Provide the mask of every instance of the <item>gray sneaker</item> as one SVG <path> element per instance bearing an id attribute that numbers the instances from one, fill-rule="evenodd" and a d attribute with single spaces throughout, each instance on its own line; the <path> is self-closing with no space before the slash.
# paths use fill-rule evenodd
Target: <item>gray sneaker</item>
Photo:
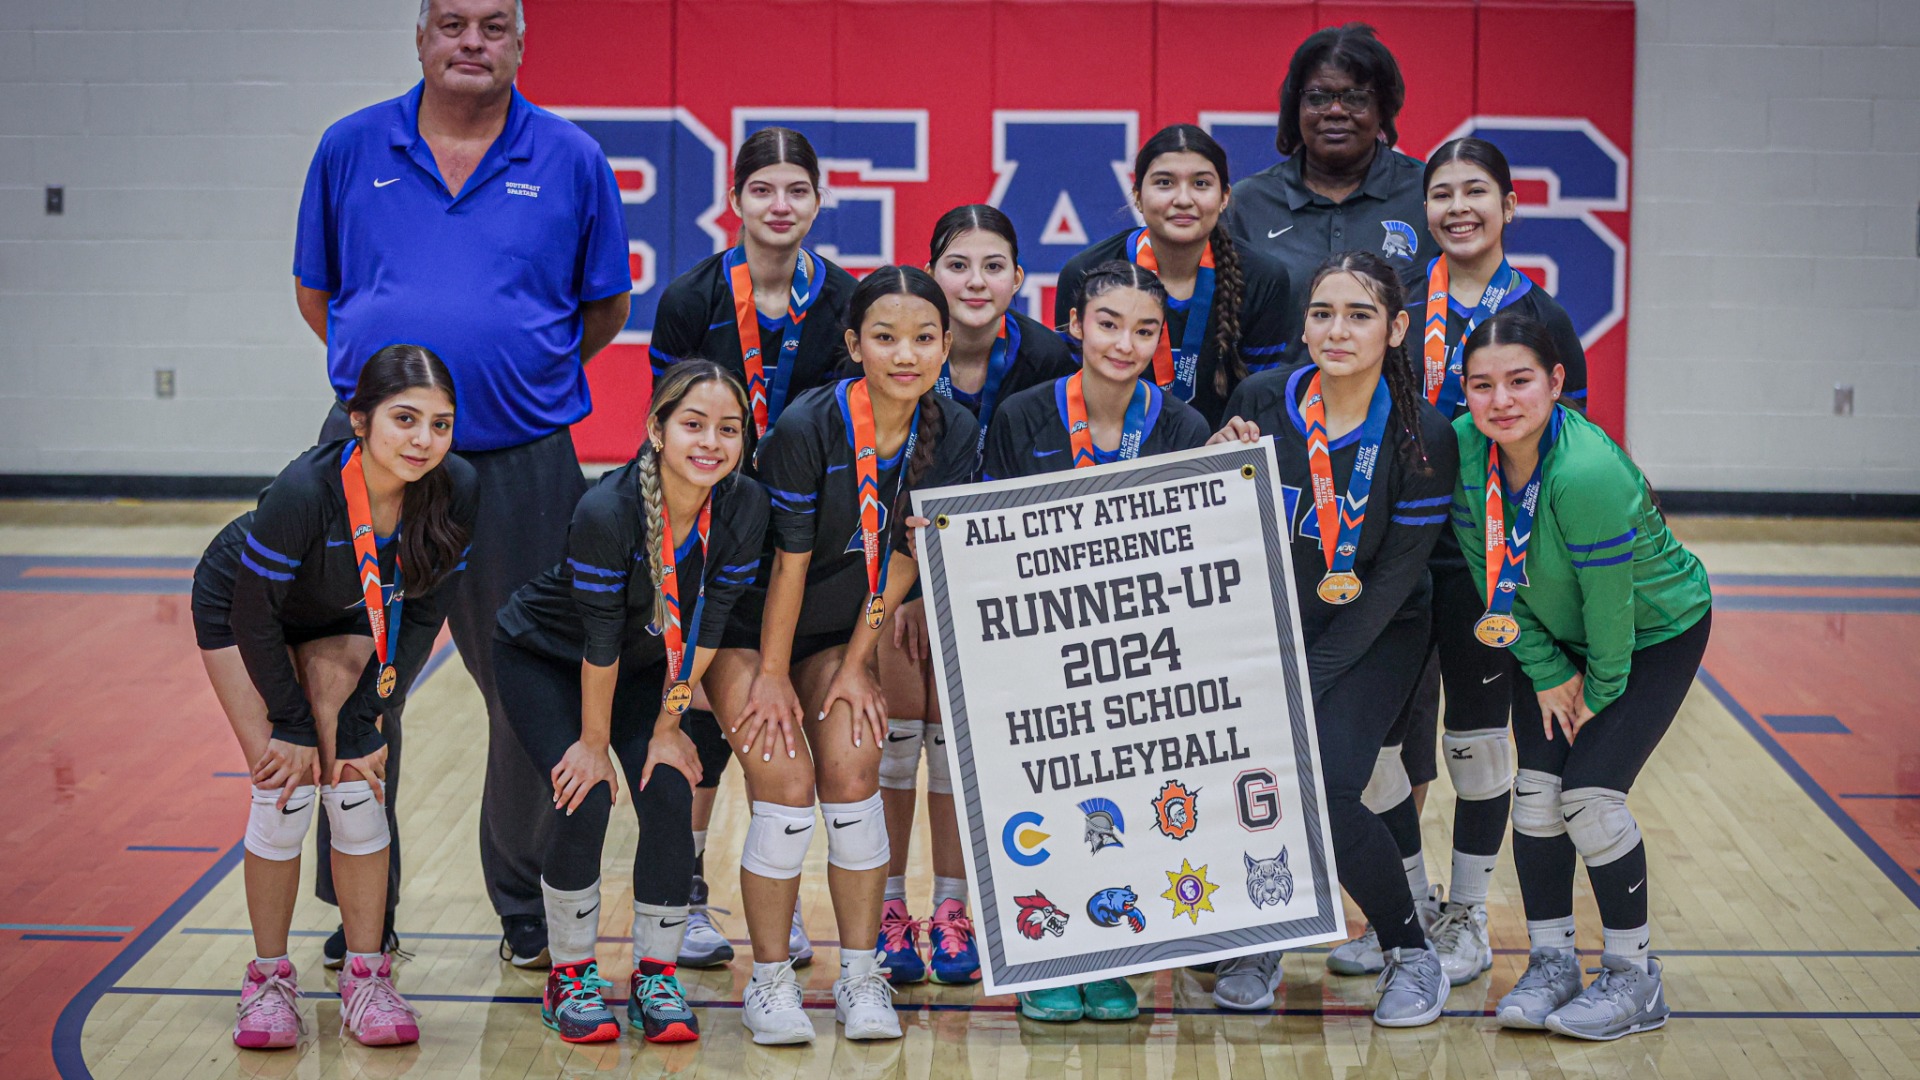
<path id="1" fill-rule="evenodd" d="M 1610 954 L 1603 954 L 1601 967 L 1589 970 L 1597 976 L 1580 994 L 1548 1016 L 1545 1021 L 1546 1028 L 1561 1034 L 1594 1041 L 1610 1041 L 1627 1035 L 1659 1028 L 1666 1023 L 1671 1012 L 1664 1000 L 1660 962 L 1650 956 L 1646 972 L 1629 961 Z"/>
<path id="2" fill-rule="evenodd" d="M 1385 966 L 1375 987 L 1382 993 L 1372 1018 L 1377 1025 L 1388 1027 L 1416 1027 L 1431 1023 L 1439 1017 L 1446 1001 L 1449 984 L 1438 955 L 1430 945 L 1422 949 L 1399 948 L 1384 952 Z"/>
<path id="3" fill-rule="evenodd" d="M 1528 967 L 1511 991 L 1501 998 L 1496 1009 L 1496 1021 L 1501 1027 L 1529 1030 L 1545 1030 L 1548 1015 L 1581 993 L 1582 983 L 1578 956 L 1574 952 L 1548 949 L 1531 951 Z"/>
<path id="4" fill-rule="evenodd" d="M 1340 944 L 1330 951 L 1325 962 L 1326 968 L 1333 973 L 1343 975 L 1358 975 L 1377 974 L 1384 969 L 1384 960 L 1376 932 L 1369 922 L 1360 936 Z"/>
<path id="5" fill-rule="evenodd" d="M 678 958 L 679 966 L 691 968 L 711 968 L 725 965 L 735 957 L 735 951 L 731 944 L 712 921 L 712 913 L 731 914 L 728 910 L 706 904 L 703 891 L 689 908 L 686 930 Z"/>
<path id="6" fill-rule="evenodd" d="M 1270 1008 L 1274 1003 L 1276 990 L 1281 982 L 1281 962 L 1283 953 L 1278 951 L 1238 957 L 1220 962 L 1215 969 L 1216 979 L 1212 997 L 1219 1008 L 1236 1011 L 1258 1011 Z"/>
<path id="7" fill-rule="evenodd" d="M 1459 986 L 1470 982 L 1492 967 L 1493 956 L 1488 934 L 1485 906 L 1447 902 L 1441 905 L 1439 916 L 1427 930 L 1432 946 L 1439 955 L 1452 986 Z"/>

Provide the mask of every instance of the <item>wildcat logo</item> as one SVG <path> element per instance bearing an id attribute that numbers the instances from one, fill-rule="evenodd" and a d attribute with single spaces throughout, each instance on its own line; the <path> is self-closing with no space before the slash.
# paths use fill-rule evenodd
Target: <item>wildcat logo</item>
<path id="1" fill-rule="evenodd" d="M 1156 816 L 1155 826 L 1163 835 L 1176 840 L 1184 839 L 1197 828 L 1197 797 L 1199 789 L 1188 790 L 1178 780 L 1169 780 L 1152 803 Z"/>
<path id="2" fill-rule="evenodd" d="M 1107 847 L 1119 847 L 1124 846 L 1121 838 L 1125 829 L 1125 821 L 1121 810 L 1117 804 L 1106 798 L 1093 798 L 1080 802 L 1077 807 L 1086 815 L 1086 829 L 1084 839 L 1090 846 L 1090 852 L 1097 852 Z"/>
<path id="3" fill-rule="evenodd" d="M 1108 928 L 1119 926 L 1124 919 L 1133 933 L 1143 932 L 1146 926 L 1144 915 L 1137 907 L 1137 894 L 1129 887 L 1115 887 L 1102 890 L 1090 897 L 1087 906 L 1088 917 L 1097 925 Z"/>
<path id="4" fill-rule="evenodd" d="M 1259 908 L 1284 905 L 1290 902 L 1294 888 L 1293 877 L 1288 862 L 1287 848 L 1283 845 L 1277 857 L 1270 859 L 1256 859 L 1243 851 L 1243 857 L 1247 873 L 1247 888 L 1249 899 Z"/>
<path id="5" fill-rule="evenodd" d="M 1051 902 L 1042 893 L 1038 892 L 1031 895 L 1014 897 L 1018 910 L 1016 922 L 1018 931 L 1025 937 L 1032 940 L 1041 940 L 1045 934 L 1058 937 L 1064 934 L 1070 916 Z"/>

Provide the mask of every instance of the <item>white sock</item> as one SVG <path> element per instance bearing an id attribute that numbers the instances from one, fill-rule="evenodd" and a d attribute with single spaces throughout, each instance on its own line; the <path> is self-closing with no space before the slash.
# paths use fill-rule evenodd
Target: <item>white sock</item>
<path id="1" fill-rule="evenodd" d="M 964 909 L 967 901 L 967 884 L 964 878 L 956 878 L 935 876 L 933 888 L 933 906 L 936 910 L 948 900 L 958 900 Z"/>
<path id="2" fill-rule="evenodd" d="M 290 959 L 287 953 L 276 957 L 264 957 L 256 956 L 253 962 L 260 970 L 267 972 L 275 970 L 279 962 Z"/>
<path id="3" fill-rule="evenodd" d="M 368 971 L 375 972 L 379 969 L 381 961 L 381 954 L 377 952 L 373 953 L 362 953 L 347 951 L 345 958 L 345 969 L 351 971 L 353 960 L 358 959 L 363 962 Z"/>
<path id="4" fill-rule="evenodd" d="M 861 950 L 842 951 L 840 978 L 845 979 L 851 977 L 865 975 L 873 971 L 880 964 L 881 956 L 877 951 Z"/>
<path id="5" fill-rule="evenodd" d="M 580 890 L 561 891 L 548 884 L 543 877 L 541 885 L 544 900 L 551 961 L 557 966 L 593 960 L 599 932 L 600 880 Z"/>
<path id="6" fill-rule="evenodd" d="M 696 858 L 701 857 L 706 849 L 708 832 L 704 829 L 692 831 L 694 843 L 694 854 Z"/>
<path id="7" fill-rule="evenodd" d="M 904 902 L 906 898 L 906 889 L 904 875 L 889 875 L 886 880 L 885 890 L 883 900 L 888 901 L 899 900 Z"/>
<path id="8" fill-rule="evenodd" d="M 1531 951 L 1554 951 L 1571 954 L 1575 951 L 1575 919 L 1570 915 L 1565 918 L 1527 922 Z"/>
<path id="9" fill-rule="evenodd" d="M 1429 898 L 1430 886 L 1425 866 L 1423 853 L 1417 853 L 1403 860 L 1403 867 L 1412 896 L 1416 904 L 1423 903 Z"/>
<path id="10" fill-rule="evenodd" d="M 636 969 L 643 959 L 665 964 L 675 964 L 684 939 L 689 909 L 687 906 L 654 905 L 633 901 L 632 956 Z"/>
<path id="11" fill-rule="evenodd" d="M 765 983 L 772 981 L 775 970 L 781 967 L 787 962 L 774 962 L 768 963 L 754 962 L 750 981 Z"/>
<path id="12" fill-rule="evenodd" d="M 1637 928 L 1619 929 L 1603 927 L 1603 949 L 1605 953 L 1630 961 L 1644 971 L 1648 970 L 1648 960 L 1650 940 L 1650 926 L 1643 925 Z"/>
<path id="13" fill-rule="evenodd" d="M 1449 899 L 1456 903 L 1472 905 L 1485 905 L 1487 901 L 1490 878 L 1498 859 L 1497 855 L 1472 855 L 1454 849 L 1452 856 Z"/>

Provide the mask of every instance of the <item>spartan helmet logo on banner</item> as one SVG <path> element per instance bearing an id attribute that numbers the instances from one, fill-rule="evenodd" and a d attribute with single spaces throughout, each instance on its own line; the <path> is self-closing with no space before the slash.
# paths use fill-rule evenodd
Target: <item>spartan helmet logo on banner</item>
<path id="1" fill-rule="evenodd" d="M 1097 852 L 1107 847 L 1123 847 L 1122 836 L 1125 829 L 1125 821 L 1120 807 L 1111 800 L 1104 798 L 1092 798 L 1078 803 L 1078 808 L 1086 815 L 1084 840 L 1090 845 L 1090 852 Z"/>

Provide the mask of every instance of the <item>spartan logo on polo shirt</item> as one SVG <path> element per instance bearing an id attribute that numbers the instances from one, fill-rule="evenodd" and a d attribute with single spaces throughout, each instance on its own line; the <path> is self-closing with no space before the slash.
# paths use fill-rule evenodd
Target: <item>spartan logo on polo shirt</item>
<path id="1" fill-rule="evenodd" d="M 1381 253 L 1385 258 L 1398 258 L 1413 261 L 1418 245 L 1418 234 L 1408 223 L 1396 220 L 1383 220 L 1381 224 L 1386 234 L 1382 242 Z"/>
<path id="2" fill-rule="evenodd" d="M 533 198 L 537 198 L 541 189 L 539 185 L 511 181 L 507 181 L 505 186 L 508 194 Z"/>

